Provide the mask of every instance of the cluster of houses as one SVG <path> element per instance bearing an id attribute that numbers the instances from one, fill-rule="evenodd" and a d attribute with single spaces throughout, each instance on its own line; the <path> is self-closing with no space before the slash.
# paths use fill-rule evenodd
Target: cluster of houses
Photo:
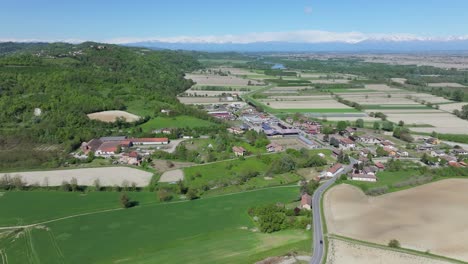
<path id="1" fill-rule="evenodd" d="M 141 159 L 140 155 L 136 151 L 132 151 L 128 152 L 132 146 L 140 146 L 144 145 L 146 146 L 165 145 L 170 143 L 169 138 L 128 138 L 125 136 L 111 136 L 107 137 L 96 138 L 91 140 L 87 142 L 83 142 L 80 148 L 82 152 L 86 155 L 93 153 L 95 156 L 108 158 L 113 156 L 120 155 L 120 161 L 125 164 L 137 165 Z"/>

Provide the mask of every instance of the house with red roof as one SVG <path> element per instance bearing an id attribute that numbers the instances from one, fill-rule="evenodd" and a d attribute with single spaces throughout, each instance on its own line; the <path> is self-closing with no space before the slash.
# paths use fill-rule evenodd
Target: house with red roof
<path id="1" fill-rule="evenodd" d="M 349 149 L 354 148 L 356 147 L 355 142 L 348 138 L 342 138 L 340 139 L 339 140 L 339 148 L 342 149 Z"/>
<path id="2" fill-rule="evenodd" d="M 246 150 L 242 147 L 238 146 L 234 146 L 233 148 L 232 146 L 232 149 L 235 155 L 235 156 L 239 157 L 237 156 L 244 156 L 246 154 Z"/>
<path id="3" fill-rule="evenodd" d="M 306 193 L 304 193 L 301 197 L 301 209 L 311 210 L 312 204 L 312 196 Z"/>
<path id="4" fill-rule="evenodd" d="M 318 177 L 321 178 L 330 178 L 335 176 L 343 171 L 344 169 L 343 165 L 339 163 L 337 163 L 334 165 L 326 171 L 322 172 L 322 174 Z"/>

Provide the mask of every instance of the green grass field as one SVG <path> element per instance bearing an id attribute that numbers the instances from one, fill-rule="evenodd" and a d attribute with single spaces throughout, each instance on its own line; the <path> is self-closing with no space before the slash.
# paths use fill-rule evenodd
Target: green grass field
<path id="1" fill-rule="evenodd" d="M 141 125 L 141 127 L 145 132 L 150 131 L 155 129 L 168 128 L 183 128 L 187 127 L 191 128 L 200 127 L 204 127 L 215 126 L 216 124 L 206 120 L 199 119 L 195 117 L 187 116 L 178 116 L 176 117 L 156 117 Z"/>
<path id="2" fill-rule="evenodd" d="M 299 192 L 298 187 L 281 187 L 184 202 L 146 204 L 133 208 L 100 213 L 51 222 L 42 226 L 0 233 L 0 248 L 10 264 L 21 263 L 201 263 L 251 263 L 272 255 L 280 255 L 292 251 L 304 253 L 310 252 L 311 232 L 303 230 L 288 230 L 270 234 L 264 234 L 251 231 L 255 226 L 247 212 L 248 208 L 258 205 L 280 202 L 289 203 L 297 199 Z M 63 203 L 58 210 L 72 214 L 77 204 L 92 211 L 95 203 L 101 202 L 63 200 L 63 194 L 56 192 L 47 192 L 48 200 L 57 202 L 42 206 L 42 216 L 53 218 L 57 217 L 57 204 Z M 35 222 L 28 216 L 28 209 L 33 208 L 42 192 L 30 192 L 28 197 L 21 200 L 25 217 L 23 223 Z M 2 206 L 2 219 L 6 210 L 17 210 L 18 202 L 4 205 L 4 200 L 15 193 L 6 193 L 0 199 Z M 106 205 L 111 208 L 111 204 Z"/>
<path id="3" fill-rule="evenodd" d="M 396 188 L 392 186 L 393 184 L 405 181 L 414 177 L 422 175 L 418 170 L 410 169 L 411 170 L 397 171 L 399 172 L 382 171 L 377 173 L 378 181 L 374 183 L 372 182 L 364 182 L 348 180 L 344 182 L 358 187 L 365 191 L 371 188 L 387 186 L 389 188 L 388 192 L 393 192 L 413 187 L 414 186 L 409 186 L 401 188 Z"/>

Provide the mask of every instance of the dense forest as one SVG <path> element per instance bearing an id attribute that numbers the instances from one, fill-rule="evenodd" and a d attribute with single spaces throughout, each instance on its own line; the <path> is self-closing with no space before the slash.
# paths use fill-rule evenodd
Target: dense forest
<path id="1" fill-rule="evenodd" d="M 184 79 L 184 72 L 194 70 L 201 67 L 197 60 L 189 54 L 172 51 L 153 51 L 145 49 L 124 47 L 113 45 L 86 42 L 78 45 L 60 43 L 46 44 L 42 43 L 32 44 L 0 43 L 0 110 L 0 169 L 23 166 L 28 167 L 43 166 L 45 162 L 51 167 L 56 166 L 61 162 L 67 152 L 77 147 L 83 141 L 98 136 L 120 133 L 122 127 L 121 123 L 109 124 L 88 119 L 86 114 L 97 111 L 108 110 L 125 110 L 131 107 L 132 111 L 148 119 L 156 115 L 162 107 L 172 109 L 174 113 L 195 115 L 201 118 L 210 118 L 200 111 L 180 104 L 174 96 L 192 86 L 192 81 Z"/>

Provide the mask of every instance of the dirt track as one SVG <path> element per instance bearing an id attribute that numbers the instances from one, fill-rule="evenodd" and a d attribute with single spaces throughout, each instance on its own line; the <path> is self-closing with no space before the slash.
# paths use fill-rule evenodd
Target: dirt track
<path id="1" fill-rule="evenodd" d="M 327 256 L 326 264 L 384 264 L 388 263 L 409 264 L 439 264 L 452 263 L 449 262 L 438 260 L 392 251 L 370 247 L 336 239 L 330 239 L 329 248 L 329 252 Z"/>
<path id="2" fill-rule="evenodd" d="M 345 184 L 334 187 L 324 196 L 324 207 L 329 233 L 341 235 L 365 241 L 369 241 L 381 244 L 386 244 L 392 239 L 398 239 L 403 247 L 424 251 L 429 250 L 433 253 L 458 259 L 468 261 L 468 244 L 465 240 L 468 236 L 468 211 L 465 204 L 468 200 L 468 179 L 449 179 L 378 197 L 368 197 L 358 188 Z"/>

